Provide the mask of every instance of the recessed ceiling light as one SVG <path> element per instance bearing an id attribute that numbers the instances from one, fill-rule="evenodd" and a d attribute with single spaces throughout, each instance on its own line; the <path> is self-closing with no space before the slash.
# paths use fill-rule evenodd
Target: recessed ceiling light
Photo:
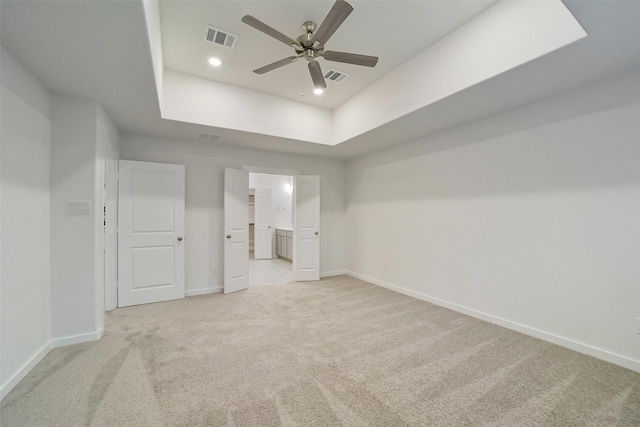
<path id="1" fill-rule="evenodd" d="M 315 88 L 317 89 L 314 89 L 314 93 L 317 95 L 319 95 L 323 93 L 323 89 L 319 88 Z"/>
<path id="2" fill-rule="evenodd" d="M 208 62 L 213 66 L 220 66 L 222 62 L 221 61 L 220 59 L 213 57 L 211 58 L 209 58 Z"/>

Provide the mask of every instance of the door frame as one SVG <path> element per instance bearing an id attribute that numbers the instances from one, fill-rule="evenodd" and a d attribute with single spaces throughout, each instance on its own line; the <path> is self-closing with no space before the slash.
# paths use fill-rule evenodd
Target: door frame
<path id="1" fill-rule="evenodd" d="M 117 308 L 118 296 L 118 223 L 118 157 L 106 151 L 104 160 L 105 162 L 104 166 L 105 170 L 104 176 L 105 182 L 103 188 L 103 206 L 107 206 L 105 219 L 106 225 L 104 228 L 104 252 L 105 256 L 104 265 L 104 290 L 105 294 L 104 307 L 105 312 Z M 114 206 L 108 206 L 110 199 Z M 109 183 L 112 184 L 110 188 Z"/>
<path id="2" fill-rule="evenodd" d="M 271 174 L 287 176 L 295 176 L 302 175 L 301 170 L 295 170 L 274 168 L 254 166 L 243 165 L 241 169 L 250 172 L 248 173 Z M 274 237 L 274 242 L 272 246 L 272 259 L 276 259 L 275 252 L 276 254 L 276 240 Z M 292 199 L 292 214 L 295 214 L 295 207 L 293 204 L 293 197 Z M 273 230 L 273 234 L 275 238 L 276 231 L 274 223 Z"/>
<path id="3" fill-rule="evenodd" d="M 243 165 L 241 169 L 247 171 L 250 173 L 273 174 L 296 177 L 304 174 L 299 170 L 284 169 L 255 166 Z M 321 252 L 319 247 L 318 252 L 318 265 L 320 277 L 322 277 L 321 266 Z M 294 198 L 292 196 L 292 213 L 295 218 L 296 207 Z M 294 186 L 293 191 L 294 195 L 296 190 L 295 185 L 296 180 L 294 178 L 293 183 Z M 320 193 L 319 196 L 320 204 L 322 201 Z M 294 243 L 295 241 L 295 228 L 294 226 Z M 246 202 L 248 205 L 248 197 Z M 292 267 L 293 270 L 293 264 Z"/>
<path id="4" fill-rule="evenodd" d="M 272 192 L 271 188 L 267 189 L 260 188 L 256 188 L 254 192 L 254 257 L 256 260 L 273 259 L 273 246 L 275 231 L 272 227 L 273 223 L 272 206 L 271 207 L 272 199 Z M 259 209 L 263 209 L 267 212 L 264 214 L 268 217 L 268 221 L 266 221 L 267 231 L 269 235 L 268 256 L 262 257 L 258 252 L 258 225 L 265 225 L 265 223 L 259 223 L 256 217 L 260 216 L 258 213 Z M 260 203 L 263 199 L 262 197 L 258 197 L 259 194 L 268 194 L 268 203 Z M 264 211 L 259 212 L 263 213 Z"/>
<path id="5" fill-rule="evenodd" d="M 241 169 L 249 172 L 250 173 L 273 174 L 280 175 L 293 176 L 302 175 L 301 171 L 297 170 L 282 169 L 262 167 L 256 166 L 251 166 L 243 165 Z"/>

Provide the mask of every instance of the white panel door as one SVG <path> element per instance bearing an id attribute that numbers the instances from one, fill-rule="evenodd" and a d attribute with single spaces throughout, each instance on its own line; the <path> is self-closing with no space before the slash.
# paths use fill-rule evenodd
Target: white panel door
<path id="1" fill-rule="evenodd" d="M 224 286 L 223 290 L 225 294 L 249 288 L 249 209 L 248 205 L 249 193 L 249 175 L 248 171 L 226 168 L 224 178 L 224 256 Z"/>
<path id="2" fill-rule="evenodd" d="M 184 261 L 185 201 L 185 166 L 179 165 L 119 160 L 119 188 L 118 219 L 119 223 L 118 242 L 118 307 L 182 298 L 185 296 Z"/>
<path id="3" fill-rule="evenodd" d="M 294 279 L 298 281 L 312 281 L 319 280 L 320 270 L 319 250 L 320 246 L 320 185 L 319 176 L 295 176 L 294 181 L 294 200 L 295 212 L 294 216 L 293 257 Z"/>
<path id="4" fill-rule="evenodd" d="M 271 220 L 272 215 L 271 200 L 271 189 L 256 189 L 254 199 L 255 216 L 254 221 L 254 259 L 272 259 L 272 248 L 273 244 Z"/>

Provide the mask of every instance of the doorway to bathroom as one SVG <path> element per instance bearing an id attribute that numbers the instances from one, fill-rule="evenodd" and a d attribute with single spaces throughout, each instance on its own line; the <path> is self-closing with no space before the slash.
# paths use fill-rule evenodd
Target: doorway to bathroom
<path id="1" fill-rule="evenodd" d="M 249 173 L 255 173 L 290 177 L 287 187 L 292 187 L 290 215 L 293 219 L 290 235 L 287 234 L 287 223 L 277 225 L 274 220 L 273 208 L 286 207 L 282 211 L 288 216 L 286 206 L 271 203 L 264 203 L 265 208 L 256 210 L 256 200 L 263 196 L 271 198 L 272 188 L 255 188 L 253 200 L 253 261 L 258 262 L 281 258 L 292 261 L 293 280 L 297 282 L 316 281 L 320 279 L 320 177 L 316 175 L 301 175 L 297 172 L 284 171 L 247 166 L 242 169 L 225 168 L 224 177 L 224 281 L 223 292 L 226 294 L 246 289 L 251 285 L 249 278 L 250 232 L 249 207 Z M 276 276 L 262 281 L 262 284 L 275 284 L 280 280 Z"/>
<path id="2" fill-rule="evenodd" d="M 293 193 L 293 176 L 270 173 L 249 173 L 249 286 L 263 286 L 290 282 L 294 281 L 293 266 L 293 220 L 294 216 Z"/>

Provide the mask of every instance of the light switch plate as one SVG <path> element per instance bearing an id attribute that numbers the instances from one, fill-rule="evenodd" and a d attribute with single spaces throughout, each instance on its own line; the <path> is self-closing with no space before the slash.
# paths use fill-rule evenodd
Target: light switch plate
<path id="1" fill-rule="evenodd" d="M 67 203 L 69 213 L 80 214 L 88 214 L 92 212 L 92 204 L 90 200 L 69 200 Z"/>

